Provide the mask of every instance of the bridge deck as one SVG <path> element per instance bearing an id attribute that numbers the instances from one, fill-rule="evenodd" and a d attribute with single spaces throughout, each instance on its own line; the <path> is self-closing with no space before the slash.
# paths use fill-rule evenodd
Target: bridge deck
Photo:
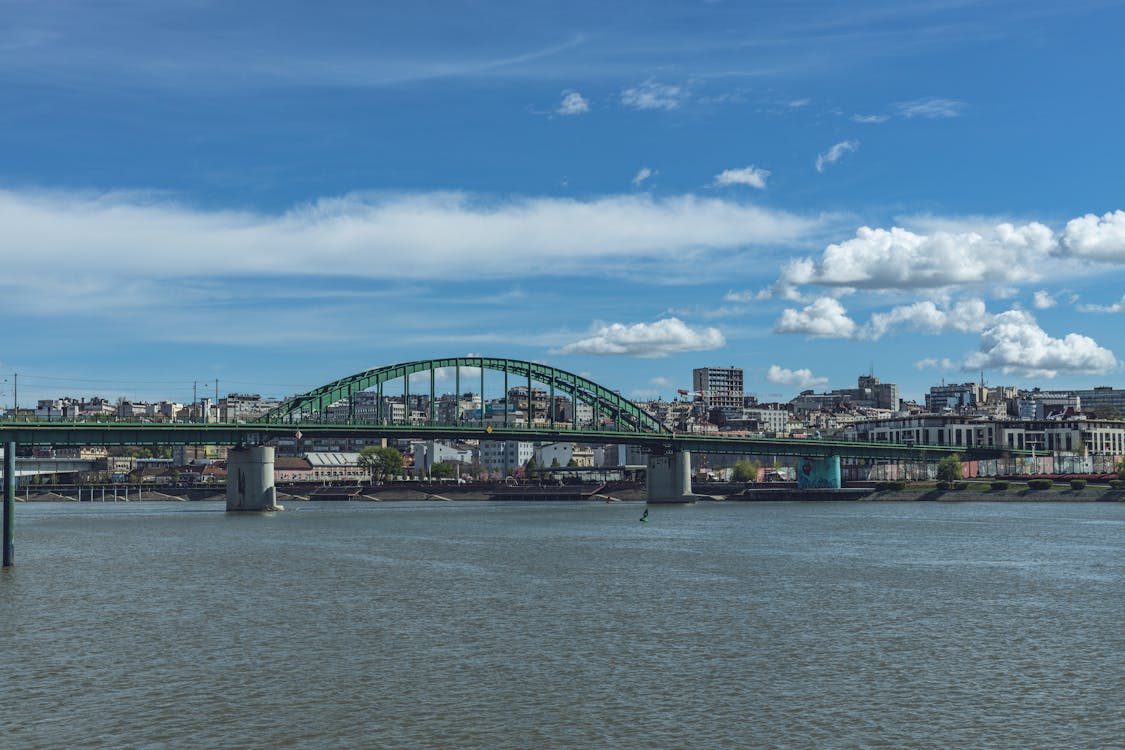
<path id="1" fill-rule="evenodd" d="M 631 444 L 658 452 L 685 451 L 718 454 L 752 454 L 814 457 L 833 456 L 876 459 L 935 460 L 954 453 L 970 459 L 1033 455 L 1030 451 L 948 445 L 910 445 L 813 439 L 765 438 L 538 427 L 495 427 L 473 424 L 283 423 L 204 424 L 190 423 L 84 422 L 0 422 L 0 442 L 15 442 L 21 445 L 64 446 L 99 445 L 228 445 L 265 443 L 279 439 L 302 437 L 475 440 L 513 440 L 599 444 Z"/>

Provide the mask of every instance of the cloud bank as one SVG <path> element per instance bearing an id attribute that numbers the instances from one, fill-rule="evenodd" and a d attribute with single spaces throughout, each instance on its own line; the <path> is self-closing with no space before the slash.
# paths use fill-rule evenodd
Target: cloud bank
<path id="1" fill-rule="evenodd" d="M 4 264 L 3 282 L 33 283 L 57 275 L 60 269 L 82 268 L 84 278 L 126 282 L 130 279 L 181 279 L 187 276 L 321 276 L 339 274 L 381 279 L 428 279 L 436 272 L 525 276 L 527 253 L 533 249 L 542 275 L 587 273 L 630 265 L 636 271 L 650 261 L 665 268 L 709 252 L 730 252 L 747 246 L 798 243 L 818 228 L 822 221 L 737 201 L 686 195 L 658 198 L 647 195 L 613 195 L 583 200 L 550 197 L 498 200 L 461 193 L 372 195 L 356 194 L 318 200 L 278 214 L 197 209 L 159 196 L 118 193 L 101 195 L 0 191 L 0 257 Z"/>

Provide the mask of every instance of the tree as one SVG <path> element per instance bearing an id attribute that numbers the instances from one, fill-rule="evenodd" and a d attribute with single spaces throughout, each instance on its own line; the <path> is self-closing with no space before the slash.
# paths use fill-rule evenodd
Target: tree
<path id="1" fill-rule="evenodd" d="M 568 462 L 567 466 L 570 467 L 576 467 L 579 465 L 574 457 L 571 457 Z"/>
<path id="2" fill-rule="evenodd" d="M 457 466 L 451 462 L 443 461 L 431 466 L 430 473 L 431 478 L 438 479 L 454 478 L 457 474 Z"/>
<path id="3" fill-rule="evenodd" d="M 747 459 L 738 460 L 734 465 L 732 475 L 733 481 L 742 482 L 756 481 L 759 473 L 760 466 L 758 462 Z"/>
<path id="4" fill-rule="evenodd" d="M 1099 419 L 1112 420 L 1120 420 L 1123 418 L 1119 409 L 1109 404 L 1101 404 L 1093 407 L 1093 410 Z"/>
<path id="5" fill-rule="evenodd" d="M 404 465 L 402 454 L 396 449 L 392 447 L 385 447 L 367 446 L 361 450 L 358 461 L 359 465 L 368 469 L 371 473 L 373 478 L 381 479 L 401 473 Z"/>
<path id="6" fill-rule="evenodd" d="M 959 455 L 954 454 L 945 457 L 940 460 L 937 465 L 937 480 L 940 482 L 954 482 L 962 479 L 962 467 Z"/>
<path id="7" fill-rule="evenodd" d="M 557 457 L 553 457 L 552 460 L 550 467 L 551 469 L 555 469 L 560 468 L 560 463 Z"/>

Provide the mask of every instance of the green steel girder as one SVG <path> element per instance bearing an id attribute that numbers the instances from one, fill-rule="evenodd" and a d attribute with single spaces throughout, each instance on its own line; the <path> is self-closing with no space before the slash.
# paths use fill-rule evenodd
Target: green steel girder
<path id="1" fill-rule="evenodd" d="M 1031 451 L 959 446 L 936 446 L 798 439 L 729 437 L 720 435 L 673 434 L 640 407 L 616 393 L 582 376 L 533 362 L 500 358 L 463 357 L 416 361 L 371 369 L 330 383 L 290 400 L 255 424 L 158 424 L 134 422 L 92 422 L 0 423 L 0 440 L 26 445 L 160 445 L 260 443 L 301 434 L 311 437 L 327 437 L 565 441 L 582 443 L 633 444 L 656 453 L 687 451 L 709 453 L 780 455 L 808 457 L 835 456 L 866 459 L 933 460 L 956 453 L 967 459 L 1032 456 Z M 368 388 L 421 372 L 431 372 L 431 389 L 436 368 L 450 368 L 479 368 L 482 387 L 484 370 L 492 370 L 547 385 L 552 393 L 561 392 L 594 408 L 596 416 L 608 416 L 614 420 L 614 429 L 600 429 L 600 418 L 594 429 L 563 428 L 554 426 L 490 427 L 483 423 L 427 424 L 333 423 L 323 417 L 329 405 Z"/>
<path id="2" fill-rule="evenodd" d="M 631 444 L 659 453 L 684 450 L 699 453 L 816 457 L 833 456 L 887 460 L 937 460 L 944 456 L 958 453 L 966 460 L 1033 456 L 1032 451 L 958 446 L 934 446 L 824 440 L 709 436 L 682 434 L 677 435 L 614 430 L 577 430 L 566 428 L 483 427 L 478 425 L 405 425 L 286 423 L 214 424 L 160 424 L 117 422 L 57 422 L 23 423 L 0 423 L 0 442 L 12 442 L 26 446 L 147 445 L 163 446 L 200 444 L 227 445 L 262 443 L 281 438 L 294 438 L 298 431 L 305 437 L 506 440 L 558 441 L 597 444 Z"/>
<path id="3" fill-rule="evenodd" d="M 421 372 L 431 372 L 443 368 L 479 368 L 527 378 L 548 386 L 551 391 L 560 391 L 575 400 L 592 406 L 596 414 L 610 416 L 618 426 L 624 422 L 633 432 L 670 435 L 669 431 L 657 420 L 638 406 L 615 392 L 579 375 L 538 363 L 504 358 L 474 357 L 456 357 L 400 363 L 371 369 L 332 382 L 289 400 L 263 417 L 263 421 L 291 423 L 322 418 L 329 406 L 368 388 Z"/>

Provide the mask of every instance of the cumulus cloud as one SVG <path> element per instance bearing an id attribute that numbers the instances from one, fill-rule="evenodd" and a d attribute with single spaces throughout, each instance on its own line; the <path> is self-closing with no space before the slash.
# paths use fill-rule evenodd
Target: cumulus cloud
<path id="1" fill-rule="evenodd" d="M 855 140 L 846 140 L 835 144 L 827 151 L 818 155 L 815 162 L 817 172 L 823 172 L 824 166 L 836 163 L 846 153 L 858 150 L 860 143 Z"/>
<path id="2" fill-rule="evenodd" d="M 804 334 L 815 337 L 830 337 L 851 338 L 856 332 L 857 326 L 847 315 L 847 311 L 837 299 L 823 296 L 801 310 L 785 309 L 773 328 L 776 333 L 791 334 Z"/>
<path id="3" fill-rule="evenodd" d="M 904 102 L 895 103 L 894 108 L 900 116 L 909 119 L 914 118 L 937 119 L 955 118 L 962 115 L 967 105 L 962 101 L 940 98 L 925 98 Z"/>
<path id="4" fill-rule="evenodd" d="M 1125 211 L 1117 210 L 1099 217 L 1091 213 L 1069 221 L 1063 233 L 1061 243 L 1061 252 L 1065 255 L 1099 261 L 1114 263 L 1125 263 Z"/>
<path id="5" fill-rule="evenodd" d="M 557 110 L 558 114 L 566 116 L 573 116 L 587 113 L 590 109 L 589 102 L 578 91 L 566 91 Z"/>
<path id="6" fill-rule="evenodd" d="M 1034 293 L 1032 303 L 1036 309 L 1048 309 L 1056 305 L 1058 303 L 1051 294 L 1045 290 L 1039 290 Z"/>
<path id="7" fill-rule="evenodd" d="M 552 352 L 559 354 L 579 353 L 601 355 L 622 355 L 649 358 L 663 357 L 672 354 L 684 352 L 713 350 L 725 345 L 725 338 L 717 328 L 692 329 L 677 318 L 667 318 L 651 323 L 639 323 L 628 325 L 617 323 L 600 326 L 591 336 L 566 345 Z"/>
<path id="8" fill-rule="evenodd" d="M 794 285 L 810 284 L 873 289 L 901 289 L 936 288 L 959 284 L 991 282 L 1017 282 L 1035 280 L 1056 246 L 1055 236 L 1047 226 L 1033 222 L 1019 227 L 1004 222 L 986 234 L 942 232 L 922 236 L 897 226 L 889 230 L 860 227 L 853 239 L 827 246 L 819 260 L 805 258 L 792 261 L 782 270 L 782 281 Z"/>
<path id="9" fill-rule="evenodd" d="M 796 242 L 817 229 L 818 221 L 737 201 L 687 195 L 656 199 L 649 195 L 614 195 L 582 200 L 549 197 L 497 200 L 460 193 L 353 195 L 319 200 L 279 214 L 196 209 L 153 196 L 58 193 L 25 194 L 0 190 L 0 255 L 5 263 L 0 288 L 54 282 L 59 269 L 82 267 L 86 281 L 182 279 L 185 275 L 224 277 L 346 274 L 377 279 L 430 279 L 434 273 L 486 273 L 495 276 L 525 275 L 528 247 L 534 247 L 541 274 L 563 274 L 645 266 L 646 260 L 666 270 L 670 263 L 693 263 L 709 252 L 728 252 L 752 245 Z"/>
<path id="10" fill-rule="evenodd" d="M 971 332 L 981 332 L 992 319 L 981 299 L 967 299 L 948 307 L 940 307 L 932 301 L 927 300 L 893 308 L 890 312 L 873 314 L 869 322 L 860 333 L 860 337 L 876 340 L 898 328 L 904 328 L 925 333 L 936 334 L 946 331 Z"/>
<path id="11" fill-rule="evenodd" d="M 991 324 L 982 332 L 980 350 L 967 356 L 964 363 L 965 369 L 998 369 L 1005 374 L 1013 374 L 1029 377 L 1053 378 L 1060 373 L 1075 374 L 1105 373 L 1117 367 L 1118 363 L 1113 353 L 1097 344 L 1092 338 L 1076 333 L 1069 333 L 1063 338 L 1052 338 L 1038 324 L 1030 313 L 1020 310 L 1011 310 L 995 316 Z"/>
<path id="12" fill-rule="evenodd" d="M 621 102 L 628 107 L 640 110 L 651 110 L 655 109 L 674 110 L 679 108 L 686 98 L 686 93 L 681 87 L 659 83 L 652 80 L 648 80 L 638 86 L 625 89 L 621 94 Z"/>
<path id="13" fill-rule="evenodd" d="M 745 185 L 764 190 L 768 178 L 772 172 L 752 165 L 744 168 L 727 169 L 714 177 L 714 184 L 718 186 Z"/>
<path id="14" fill-rule="evenodd" d="M 806 368 L 794 370 L 783 368 L 777 365 L 771 365 L 766 374 L 767 381 L 774 384 L 793 387 L 802 390 L 826 384 L 829 379 L 825 377 L 814 376 L 811 370 Z"/>
<path id="15" fill-rule="evenodd" d="M 639 186 L 657 173 L 655 171 L 647 167 L 641 167 L 632 180 L 632 185 Z"/>

